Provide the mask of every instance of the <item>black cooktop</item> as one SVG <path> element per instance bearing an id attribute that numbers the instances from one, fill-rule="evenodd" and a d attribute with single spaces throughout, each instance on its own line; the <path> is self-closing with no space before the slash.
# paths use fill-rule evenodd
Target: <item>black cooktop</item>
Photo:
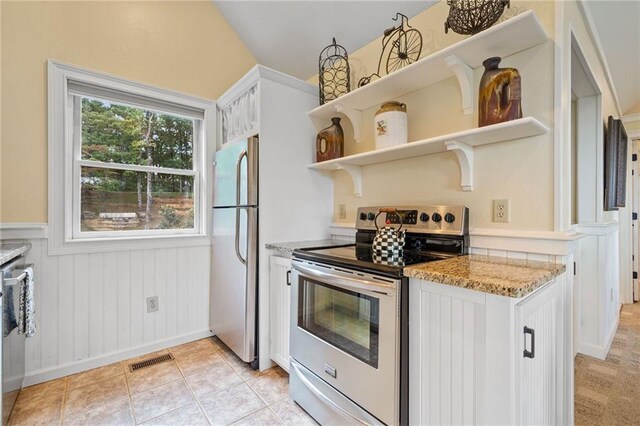
<path id="1" fill-rule="evenodd" d="M 317 249 L 294 250 L 294 257 L 302 259 L 328 263 L 332 265 L 341 266 L 353 269 L 361 270 L 366 272 L 379 273 L 395 277 L 403 277 L 403 267 L 414 264 L 444 259 L 448 257 L 447 255 L 403 250 L 401 256 L 385 256 L 373 251 L 370 245 L 355 245 Z"/>
<path id="2" fill-rule="evenodd" d="M 406 233 L 404 248 L 399 256 L 386 256 L 373 251 L 372 244 L 376 232 L 363 230 L 359 230 L 356 234 L 356 243 L 351 245 L 318 248 L 300 249 L 294 250 L 293 254 L 295 258 L 325 263 L 331 265 L 372 273 L 381 274 L 398 278 L 403 276 L 403 268 L 410 265 L 439 260 L 467 253 L 467 243 L 468 235 L 457 236 L 410 233 Z"/>

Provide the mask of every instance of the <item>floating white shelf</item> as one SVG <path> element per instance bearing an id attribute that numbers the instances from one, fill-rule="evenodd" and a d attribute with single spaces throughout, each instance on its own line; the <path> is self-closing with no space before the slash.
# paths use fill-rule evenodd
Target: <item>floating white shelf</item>
<path id="1" fill-rule="evenodd" d="M 462 109 L 465 114 L 473 114 L 476 102 L 472 70 L 481 66 L 485 59 L 495 56 L 506 57 L 548 41 L 548 36 L 536 14 L 530 10 L 507 20 L 484 31 L 423 58 L 412 64 L 381 78 L 310 111 L 309 116 L 315 120 L 328 120 L 338 112 L 345 114 L 353 125 L 356 142 L 361 138 L 361 111 L 427 86 L 431 85 L 455 75 L 459 81 L 462 97 Z"/>
<path id="2" fill-rule="evenodd" d="M 473 177 L 474 147 L 545 134 L 549 132 L 549 128 L 533 117 L 525 117 L 520 119 L 440 136 L 396 146 L 353 155 L 309 165 L 308 168 L 324 171 L 343 170 L 351 175 L 354 186 L 354 196 L 362 196 L 361 166 L 369 165 L 450 151 L 455 153 L 460 164 L 461 174 L 461 186 L 464 191 L 471 191 L 473 187 Z"/>

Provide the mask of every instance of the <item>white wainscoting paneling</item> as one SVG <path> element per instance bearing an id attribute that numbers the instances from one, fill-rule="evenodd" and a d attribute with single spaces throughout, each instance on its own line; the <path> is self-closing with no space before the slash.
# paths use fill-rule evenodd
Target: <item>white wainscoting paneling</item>
<path id="1" fill-rule="evenodd" d="M 26 261 L 35 265 L 37 334 L 26 342 L 26 384 L 32 384 L 106 364 L 148 352 L 210 335 L 208 324 L 208 311 L 210 268 L 210 245 L 98 253 L 49 256 L 47 252 L 47 239 L 28 239 L 33 246 L 26 256 Z M 159 311 L 146 313 L 146 297 L 159 296 Z"/>
<path id="2" fill-rule="evenodd" d="M 614 222 L 599 224 L 580 224 L 579 229 L 585 236 L 581 242 L 581 252 L 582 260 L 581 264 L 580 297 L 581 312 L 578 351 L 584 354 L 602 359 L 606 357 L 617 328 L 619 317 L 620 300 L 619 291 L 619 237 L 618 224 Z"/>

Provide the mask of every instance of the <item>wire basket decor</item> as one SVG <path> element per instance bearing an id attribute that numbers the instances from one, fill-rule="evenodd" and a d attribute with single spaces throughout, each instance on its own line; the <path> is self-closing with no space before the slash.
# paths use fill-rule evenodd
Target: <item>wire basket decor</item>
<path id="1" fill-rule="evenodd" d="M 447 0 L 447 3 L 450 7 L 449 14 L 445 22 L 445 34 L 450 29 L 459 34 L 470 35 L 476 34 L 490 27 L 496 23 L 504 11 L 505 5 L 508 9 L 510 6 L 510 0 Z"/>
<path id="2" fill-rule="evenodd" d="M 337 44 L 335 38 L 333 38 L 332 44 L 324 48 L 319 55 L 319 99 L 321 105 L 329 101 L 336 99 L 350 91 L 350 70 L 347 51 L 343 46 Z"/>

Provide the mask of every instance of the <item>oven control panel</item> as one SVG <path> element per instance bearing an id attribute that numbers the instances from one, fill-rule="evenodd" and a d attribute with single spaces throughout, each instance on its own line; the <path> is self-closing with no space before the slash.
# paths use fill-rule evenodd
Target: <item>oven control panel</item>
<path id="1" fill-rule="evenodd" d="M 454 235 L 462 235 L 468 233 L 468 208 L 460 205 L 451 206 L 439 205 L 426 205 L 424 206 L 385 206 L 363 207 L 358 208 L 356 220 L 356 228 L 360 230 L 374 230 L 378 227 L 389 226 L 397 228 L 401 225 L 403 229 L 409 232 L 430 233 L 440 233 Z"/>

